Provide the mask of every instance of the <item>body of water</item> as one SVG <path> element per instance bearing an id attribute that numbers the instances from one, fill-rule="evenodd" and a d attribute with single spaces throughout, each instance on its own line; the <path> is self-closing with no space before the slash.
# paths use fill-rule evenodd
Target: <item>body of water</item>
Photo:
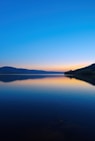
<path id="1" fill-rule="evenodd" d="M 38 140 L 45 141 L 95 141 L 95 86 L 83 81 L 72 78 L 73 79 L 62 76 L 50 76 L 36 77 L 20 79 L 10 79 L 5 76 L 4 79 L 1 79 L 0 84 L 0 141 L 6 140 L 19 141 L 17 140 L 24 141 L 40 141 Z"/>

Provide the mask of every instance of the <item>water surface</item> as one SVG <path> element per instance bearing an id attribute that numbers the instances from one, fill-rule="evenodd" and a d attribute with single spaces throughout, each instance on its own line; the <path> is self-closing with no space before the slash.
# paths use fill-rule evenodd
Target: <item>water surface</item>
<path id="1" fill-rule="evenodd" d="M 0 139 L 3 140 L 7 140 L 9 139 L 15 141 L 21 140 L 32 141 L 38 140 L 51 141 L 95 141 L 95 87 L 92 85 L 83 81 L 72 78 L 73 79 L 62 76 L 55 76 L 33 77 L 28 78 L 24 80 L 25 79 L 13 79 L 9 81 L 9 78 L 6 77 L 2 80 L 1 78 L 0 85 L 0 134 L 1 132 Z"/>

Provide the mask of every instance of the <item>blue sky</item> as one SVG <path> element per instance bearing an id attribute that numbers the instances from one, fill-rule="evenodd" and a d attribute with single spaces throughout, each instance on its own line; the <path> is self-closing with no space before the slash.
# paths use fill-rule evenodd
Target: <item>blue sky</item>
<path id="1" fill-rule="evenodd" d="M 95 62 L 95 27 L 95 0 L 77 0 L 79 1 L 73 0 L 15 0 L 17 1 L 9 0 L 0 1 L 0 58 L 0 67 L 5 65 L 10 66 L 23 67 L 41 69 L 64 69 L 67 67 L 89 64 Z"/>

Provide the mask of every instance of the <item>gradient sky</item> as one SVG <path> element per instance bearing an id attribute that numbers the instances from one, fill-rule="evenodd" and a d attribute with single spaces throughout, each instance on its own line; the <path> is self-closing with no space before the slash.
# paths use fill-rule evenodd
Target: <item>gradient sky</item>
<path id="1" fill-rule="evenodd" d="M 56 69 L 63 70 L 69 67 L 74 66 L 79 66 L 89 64 L 95 62 L 95 0 L 13 0 L 2 0 L 0 3 L 0 66 L 5 66 L 3 65 L 11 66 L 31 68 L 38 69 Z"/>

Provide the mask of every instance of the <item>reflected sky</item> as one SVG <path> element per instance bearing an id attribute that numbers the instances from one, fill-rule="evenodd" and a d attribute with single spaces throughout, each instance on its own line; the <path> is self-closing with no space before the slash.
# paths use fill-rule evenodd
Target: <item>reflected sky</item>
<path id="1" fill-rule="evenodd" d="M 1 90 L 3 87 L 7 87 L 7 88 L 9 87 L 17 89 L 17 88 L 32 89 L 36 88 L 37 89 L 49 89 L 47 90 L 51 89 L 53 90 L 55 89 L 64 90 L 62 91 L 67 90 L 73 90 L 86 91 L 84 92 L 92 90 L 94 91 L 95 89 L 95 87 L 88 83 L 84 81 L 78 80 L 74 78 L 69 78 L 64 76 L 60 76 L 60 75 L 56 77 L 52 76 L 54 77 L 48 77 L 48 76 L 45 78 L 32 79 L 24 80 L 18 80 L 11 82 L 8 83 L 0 82 Z"/>

